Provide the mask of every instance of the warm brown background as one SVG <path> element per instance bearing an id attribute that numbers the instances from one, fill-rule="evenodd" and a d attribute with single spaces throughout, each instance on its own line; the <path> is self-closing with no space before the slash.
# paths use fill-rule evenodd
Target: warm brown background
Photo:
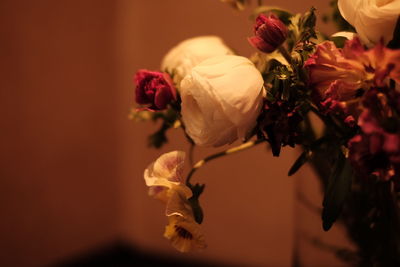
<path id="1" fill-rule="evenodd" d="M 321 231 L 319 215 L 300 205 L 296 199 L 297 192 L 305 192 L 315 206 L 320 207 L 319 187 L 310 170 L 304 169 L 297 177 L 287 178 L 286 173 L 295 156 L 293 149 L 284 150 L 280 159 L 274 158 L 262 147 L 213 162 L 197 173 L 196 178 L 208 184 L 202 200 L 205 211 L 204 231 L 210 248 L 202 253 L 182 255 L 174 251 L 162 236 L 166 221 L 161 204 L 149 198 L 142 177 L 143 168 L 163 152 L 188 148 L 180 131 L 170 133 L 170 144 L 160 151 L 146 148 L 146 136 L 157 128 L 150 123 L 134 124 L 126 119 L 133 102 L 132 76 L 138 68 L 157 69 L 164 54 L 179 41 L 192 36 L 211 34 L 219 35 L 239 54 L 247 56 L 254 52 L 245 39 L 251 34 L 252 25 L 247 13 L 236 12 L 217 0 L 136 0 L 100 1 L 2 0 L 0 4 L 1 68 L 1 89 L 0 242 L 0 266 L 40 266 L 56 262 L 115 240 L 125 240 L 140 248 L 177 257 L 191 257 L 247 266 L 290 266 L 295 255 L 306 266 L 339 266 L 332 253 L 316 248 L 306 239 L 318 237 L 331 244 L 345 244 L 340 226 L 327 234 Z M 304 12 L 312 5 L 317 6 L 320 15 L 328 6 L 328 0 L 289 1 L 271 0 L 267 5 L 278 5 L 297 12 Z M 216 151 L 211 149 L 200 149 L 197 158 Z M 323 26 L 324 31 L 332 31 L 329 27 Z"/>

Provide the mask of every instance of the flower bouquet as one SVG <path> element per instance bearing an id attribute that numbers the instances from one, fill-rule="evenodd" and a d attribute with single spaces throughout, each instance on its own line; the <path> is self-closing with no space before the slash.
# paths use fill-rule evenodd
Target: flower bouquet
<path id="1" fill-rule="evenodd" d="M 328 231 L 337 220 L 343 223 L 349 236 L 357 246 L 357 251 L 343 258 L 357 265 L 376 266 L 400 266 L 400 88 L 400 0 L 332 0 L 333 12 L 323 17 L 337 24 L 339 32 L 331 36 L 324 35 L 316 30 L 316 10 L 312 8 L 304 14 L 293 14 L 289 11 L 264 5 L 259 0 L 254 10 L 254 24 L 253 35 L 247 39 L 256 52 L 249 58 L 236 55 L 218 36 L 200 36 L 183 41 L 169 51 L 161 62 L 161 71 L 139 70 L 134 77 L 136 86 L 135 95 L 138 106 L 132 110 L 131 118 L 137 121 L 149 120 L 161 122 L 161 128 L 149 137 L 149 145 L 158 149 L 167 142 L 166 132 L 172 129 L 182 128 L 191 147 L 187 154 L 192 168 L 184 171 L 185 151 L 173 151 L 162 155 L 147 167 L 144 173 L 145 182 L 149 189 L 149 195 L 164 202 L 168 222 L 164 235 L 176 249 L 182 252 L 204 249 L 206 244 L 201 228 L 204 213 L 199 201 L 206 185 L 192 182 L 195 172 L 209 161 L 259 145 L 266 145 L 272 154 L 278 158 L 283 146 L 298 147 L 303 151 L 288 171 L 289 176 L 294 175 L 306 162 L 312 165 L 318 175 L 325 190 L 321 217 L 323 230 Z M 211 155 L 193 164 L 193 150 L 195 146 L 218 147 L 231 144 L 238 140 L 243 143 Z M 250 6 L 249 0 L 222 0 L 240 10 Z M 317 117 L 322 123 L 321 127 L 315 125 L 311 116 Z"/>

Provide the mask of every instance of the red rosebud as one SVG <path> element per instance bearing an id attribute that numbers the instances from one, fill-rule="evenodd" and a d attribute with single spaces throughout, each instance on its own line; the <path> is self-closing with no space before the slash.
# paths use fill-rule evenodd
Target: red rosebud
<path id="1" fill-rule="evenodd" d="M 288 29 L 281 20 L 272 14 L 268 18 L 265 14 L 261 14 L 256 18 L 256 23 L 254 27 L 254 32 L 255 36 L 248 38 L 248 40 L 252 46 L 263 52 L 267 53 L 271 53 L 276 49 L 286 40 L 288 33 Z"/>
<path id="2" fill-rule="evenodd" d="M 152 110 L 161 110 L 165 109 L 170 102 L 176 99 L 176 90 L 169 75 L 166 73 L 152 71 L 146 70 L 139 70 L 136 74 L 134 78 L 136 85 L 136 102 L 139 104 L 151 104 L 147 109 Z"/>

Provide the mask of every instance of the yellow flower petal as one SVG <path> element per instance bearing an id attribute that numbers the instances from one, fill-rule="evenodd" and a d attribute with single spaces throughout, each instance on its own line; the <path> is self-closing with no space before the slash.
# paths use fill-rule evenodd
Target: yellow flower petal
<path id="1" fill-rule="evenodd" d="M 168 239 L 171 243 L 174 248 L 181 252 L 188 252 L 192 251 L 201 250 L 207 247 L 204 237 L 200 231 L 200 225 L 193 220 L 180 216 L 170 216 L 169 219 L 169 223 L 166 227 L 164 237 Z"/>

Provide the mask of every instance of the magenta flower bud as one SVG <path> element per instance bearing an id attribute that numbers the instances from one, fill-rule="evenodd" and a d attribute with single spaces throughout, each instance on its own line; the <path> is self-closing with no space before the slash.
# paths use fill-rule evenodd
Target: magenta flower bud
<path id="1" fill-rule="evenodd" d="M 267 53 L 271 53 L 281 45 L 286 40 L 288 33 L 288 29 L 281 20 L 272 14 L 268 18 L 265 14 L 260 14 L 257 18 L 254 28 L 254 32 L 255 36 L 248 38 L 248 40 L 252 46 L 263 52 Z"/>
<path id="2" fill-rule="evenodd" d="M 147 104 L 151 105 L 146 109 L 153 110 L 161 110 L 165 109 L 170 102 L 176 99 L 176 90 L 169 75 L 166 73 L 152 71 L 146 70 L 139 70 L 136 74 L 134 78 L 136 85 L 136 103 L 145 105 Z"/>

